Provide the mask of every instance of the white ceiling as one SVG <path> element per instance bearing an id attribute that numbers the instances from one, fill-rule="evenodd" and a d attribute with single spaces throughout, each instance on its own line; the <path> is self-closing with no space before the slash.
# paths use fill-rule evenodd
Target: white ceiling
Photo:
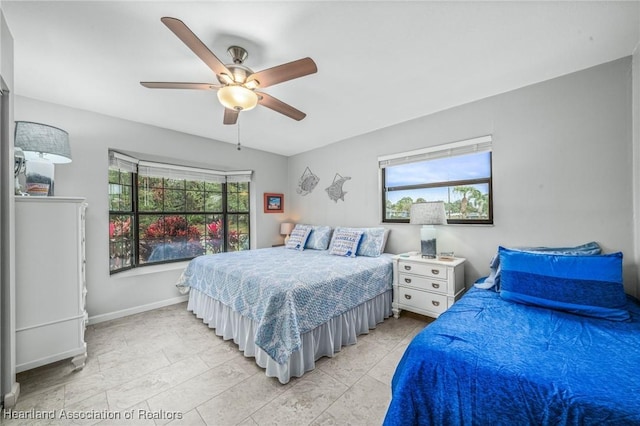
<path id="1" fill-rule="evenodd" d="M 227 46 L 238 44 L 250 51 L 245 65 L 256 71 L 308 56 L 317 63 L 318 73 L 264 89 L 268 93 L 308 114 L 300 123 L 261 106 L 240 114 L 242 145 L 284 155 L 296 154 L 421 116 L 630 55 L 640 40 L 640 1 L 611 2 L 563 1 L 529 2 L 441 1 L 437 2 L 303 1 L 276 2 L 218 1 L 120 1 L 41 1 L 1 1 L 15 44 L 15 94 L 236 144 L 238 127 L 222 125 L 223 108 L 212 91 L 154 90 L 141 87 L 139 81 L 217 82 L 213 74 L 159 19 L 165 15 L 181 19 L 223 62 L 228 63 Z"/>

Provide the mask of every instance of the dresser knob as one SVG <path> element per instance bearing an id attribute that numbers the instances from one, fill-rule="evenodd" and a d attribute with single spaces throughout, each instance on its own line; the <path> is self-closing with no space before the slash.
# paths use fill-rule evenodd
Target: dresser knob
<path id="1" fill-rule="evenodd" d="M 411 283 L 412 280 L 410 278 L 406 278 L 404 279 L 405 283 Z"/>
<path id="2" fill-rule="evenodd" d="M 437 275 L 438 275 L 440 271 L 436 269 L 433 269 L 431 270 L 432 274 Z"/>
<path id="3" fill-rule="evenodd" d="M 404 268 L 406 270 L 411 270 L 411 266 L 407 265 L 405 265 Z"/>
<path id="4" fill-rule="evenodd" d="M 440 302 L 436 301 L 432 301 L 432 304 L 435 306 L 439 306 L 440 304 Z"/>
<path id="5" fill-rule="evenodd" d="M 403 296 L 407 299 L 411 299 L 412 296 L 408 294 L 406 294 Z"/>
<path id="6" fill-rule="evenodd" d="M 432 283 L 432 287 L 438 289 L 440 286 L 440 284 L 436 283 Z"/>

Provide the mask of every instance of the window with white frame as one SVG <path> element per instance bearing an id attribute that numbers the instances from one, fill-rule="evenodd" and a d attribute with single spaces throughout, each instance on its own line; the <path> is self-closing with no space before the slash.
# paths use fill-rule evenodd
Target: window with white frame
<path id="1" fill-rule="evenodd" d="M 252 172 L 248 171 L 228 172 L 143 161 L 115 152 L 110 152 L 109 181 L 109 240 L 110 272 L 112 273 L 140 266 L 192 259 L 198 255 L 249 249 L 249 186 Z"/>
<path id="2" fill-rule="evenodd" d="M 390 223 L 409 223 L 411 204 L 426 201 L 444 201 L 448 224 L 493 224 L 492 185 L 492 136 L 484 136 L 477 138 L 418 150 L 379 157 L 382 204 L 382 221 Z"/>

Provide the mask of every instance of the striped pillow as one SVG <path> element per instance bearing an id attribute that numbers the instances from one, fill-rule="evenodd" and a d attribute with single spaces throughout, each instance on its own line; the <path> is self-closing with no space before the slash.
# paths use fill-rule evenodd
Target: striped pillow
<path id="1" fill-rule="evenodd" d="M 309 236 L 311 231 L 311 227 L 309 226 L 297 224 L 290 235 L 288 242 L 287 240 L 286 248 L 291 249 L 302 251 L 304 250 L 305 244 Z"/>
<path id="2" fill-rule="evenodd" d="M 622 252 L 603 255 L 579 256 L 525 252 L 500 248 L 501 282 L 500 295 L 503 299 L 515 302 L 568 312 L 579 315 L 606 319 L 616 321 L 623 321 L 630 318 L 627 307 L 627 298 L 624 292 L 622 277 Z"/>
<path id="3" fill-rule="evenodd" d="M 330 252 L 331 255 L 335 255 L 349 257 L 356 257 L 357 249 L 363 234 L 363 231 L 358 231 L 336 230 L 333 237 Z"/>

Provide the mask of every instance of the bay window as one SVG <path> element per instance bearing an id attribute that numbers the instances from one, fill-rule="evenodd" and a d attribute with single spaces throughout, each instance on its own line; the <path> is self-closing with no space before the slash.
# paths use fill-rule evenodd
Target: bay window
<path id="1" fill-rule="evenodd" d="M 110 273 L 141 266 L 187 260 L 200 255 L 249 249 L 249 188 L 251 171 L 226 172 L 137 160 L 116 152 L 110 152 L 109 189 L 110 204 L 109 219 Z"/>

